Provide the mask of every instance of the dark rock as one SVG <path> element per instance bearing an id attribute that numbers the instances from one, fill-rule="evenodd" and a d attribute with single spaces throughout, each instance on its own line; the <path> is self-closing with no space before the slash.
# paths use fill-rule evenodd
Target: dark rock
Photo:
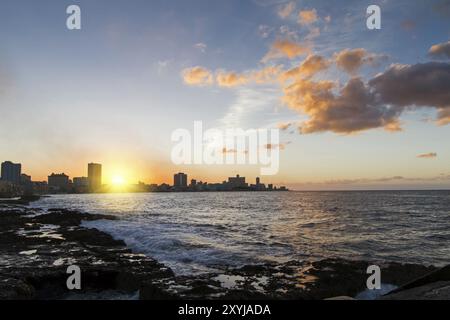
<path id="1" fill-rule="evenodd" d="M 321 299 L 342 296 L 353 297 L 365 289 L 367 277 L 366 270 L 369 265 L 376 264 L 381 267 L 383 282 L 400 286 L 408 283 L 395 297 L 416 297 L 422 295 L 429 297 L 448 297 L 450 277 L 450 266 L 434 273 L 437 268 L 411 264 L 387 263 L 330 259 L 312 262 L 296 261 L 280 264 L 247 265 L 240 268 L 217 267 L 220 272 L 191 276 L 176 276 L 170 268 L 149 257 L 134 253 L 126 246 L 125 242 L 99 230 L 80 226 L 81 222 L 102 219 L 117 219 L 113 216 L 89 214 L 65 209 L 53 209 L 43 215 L 39 210 L 15 205 L 0 205 L 0 299 L 61 299 L 77 297 L 91 297 L 96 299 L 105 295 L 134 297 L 139 290 L 139 299 L 241 299 L 245 300 L 260 299 Z M 82 291 L 70 292 L 66 287 L 67 274 L 66 267 L 75 264 L 82 269 Z"/>
<path id="2" fill-rule="evenodd" d="M 168 291 L 164 286 L 151 282 L 145 282 L 147 283 L 143 283 L 142 287 L 140 289 L 140 297 L 138 297 L 142 300 L 172 300 L 180 298 L 175 294 Z"/>
<path id="3" fill-rule="evenodd" d="M 426 284 L 420 286 L 391 293 L 380 298 L 380 300 L 450 300 L 450 281 L 438 281 Z"/>
<path id="4" fill-rule="evenodd" d="M 44 215 L 36 215 L 37 211 L 33 209 L 7 206 L 0 210 L 0 285 L 0 299 L 63 299 L 74 294 L 67 289 L 66 282 L 68 275 L 66 271 L 67 266 L 75 264 L 81 268 L 82 290 L 78 294 L 98 296 L 102 291 L 117 292 L 122 290 L 126 292 L 134 292 L 138 290 L 144 280 L 158 280 L 162 278 L 173 277 L 173 272 L 168 268 L 154 260 L 143 255 L 133 254 L 124 242 L 96 229 L 85 228 L 80 226 L 81 221 L 90 221 L 100 219 L 116 219 L 111 216 L 85 214 L 74 211 L 55 209 Z"/>
<path id="5" fill-rule="evenodd" d="M 33 298 L 34 294 L 34 288 L 25 282 L 14 278 L 10 278 L 0 277 L 0 300 L 24 300 Z"/>

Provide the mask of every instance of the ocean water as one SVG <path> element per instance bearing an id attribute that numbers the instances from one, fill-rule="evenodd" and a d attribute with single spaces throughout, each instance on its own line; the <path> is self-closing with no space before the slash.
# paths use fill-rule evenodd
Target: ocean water
<path id="1" fill-rule="evenodd" d="M 450 263 L 450 191 L 370 191 L 366 192 L 280 192 L 176 193 L 121 194 L 55 195 L 33 203 L 34 207 L 78 209 L 85 212 L 117 215 L 121 219 L 114 221 L 95 221 L 84 224 L 89 227 L 95 227 L 125 241 L 135 251 L 146 254 L 168 265 L 178 274 L 199 273 L 213 271 L 224 267 L 269 262 L 286 262 L 292 260 L 315 260 L 334 257 L 348 259 L 377 260 L 431 264 L 440 266 Z"/>

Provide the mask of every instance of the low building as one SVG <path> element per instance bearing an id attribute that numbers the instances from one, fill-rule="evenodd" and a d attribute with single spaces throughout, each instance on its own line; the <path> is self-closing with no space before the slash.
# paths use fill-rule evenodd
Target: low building
<path id="1" fill-rule="evenodd" d="M 64 173 L 58 174 L 56 174 L 52 173 L 48 178 L 48 184 L 49 192 L 52 193 L 66 193 L 70 191 L 70 184 L 69 176 L 65 175 Z"/>
<path id="2" fill-rule="evenodd" d="M 33 194 L 37 195 L 41 195 L 48 194 L 49 192 L 48 186 L 47 182 L 43 181 L 34 181 L 32 182 Z"/>
<path id="3" fill-rule="evenodd" d="M 11 182 L 7 181 L 0 180 L 0 198 L 10 198 L 19 196 L 23 195 L 23 189 L 18 185 Z"/>
<path id="4" fill-rule="evenodd" d="M 232 190 L 239 189 L 243 189 L 248 188 L 248 184 L 245 181 L 245 177 L 241 177 L 238 175 L 235 176 L 237 177 L 229 177 L 228 182 Z"/>
<path id="5" fill-rule="evenodd" d="M 73 180 L 73 188 L 75 193 L 88 193 L 89 191 L 89 179 L 86 177 L 74 177 Z"/>

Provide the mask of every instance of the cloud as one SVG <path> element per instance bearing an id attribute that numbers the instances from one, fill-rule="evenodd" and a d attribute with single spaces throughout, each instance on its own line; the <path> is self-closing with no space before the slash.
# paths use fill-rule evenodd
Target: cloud
<path id="1" fill-rule="evenodd" d="M 191 85 L 208 85 L 213 83 L 213 76 L 211 72 L 209 70 L 199 66 L 196 66 L 196 67 L 184 69 L 182 73 L 183 79 L 186 84 Z"/>
<path id="2" fill-rule="evenodd" d="M 337 93 L 337 83 L 328 80 L 314 81 L 308 79 L 298 78 L 291 84 L 284 87 L 284 95 L 283 100 L 290 108 L 310 117 L 307 121 L 303 122 L 299 128 L 301 133 L 308 133 L 329 131 L 342 134 L 349 134 L 371 129 L 382 128 L 388 131 L 401 131 L 399 118 L 404 111 L 416 107 L 425 107 L 438 109 L 438 125 L 450 124 L 450 64 L 446 63 L 430 62 L 425 64 L 405 65 L 393 65 L 386 70 L 365 83 L 359 78 L 353 78 Z"/>
<path id="3" fill-rule="evenodd" d="M 237 152 L 237 150 L 235 149 L 228 149 L 225 147 L 223 148 L 222 149 L 222 153 L 225 154 L 236 154 Z"/>
<path id="4" fill-rule="evenodd" d="M 447 42 L 434 45 L 429 49 L 429 53 L 428 53 L 430 57 L 442 59 L 450 59 L 450 41 Z"/>
<path id="5" fill-rule="evenodd" d="M 388 57 L 385 55 L 380 55 L 369 53 L 363 48 L 358 48 L 356 49 L 345 49 L 340 52 L 335 54 L 335 60 L 338 67 L 348 73 L 354 75 L 364 64 L 375 65 L 381 61 L 386 59 Z"/>
<path id="6" fill-rule="evenodd" d="M 443 108 L 442 108 L 438 110 L 438 115 L 436 123 L 441 126 L 444 125 L 450 124 L 450 108 L 445 109 Z"/>
<path id="7" fill-rule="evenodd" d="M 268 53 L 263 57 L 262 62 L 266 62 L 273 59 L 287 58 L 292 59 L 298 56 L 306 54 L 310 51 L 308 47 L 304 46 L 292 41 L 288 40 L 276 40 L 272 45 Z"/>
<path id="8" fill-rule="evenodd" d="M 334 94 L 333 91 L 336 87 L 336 83 L 324 80 L 316 82 L 306 79 L 299 79 L 293 84 L 284 89 L 285 95 L 283 99 L 286 104 L 291 108 L 305 114 L 309 115 L 310 119 L 301 124 L 299 129 L 301 133 L 308 133 L 330 131 L 343 134 L 349 134 L 361 131 L 375 128 L 384 127 L 388 130 L 392 130 L 392 128 L 398 128 L 398 119 L 399 111 L 391 107 L 377 105 L 375 96 L 360 78 L 353 78 L 341 89 L 338 95 Z"/>
<path id="9" fill-rule="evenodd" d="M 261 38 L 268 38 L 270 34 L 273 30 L 273 28 L 269 26 L 265 25 L 259 25 L 258 30 L 258 34 L 259 34 Z"/>
<path id="10" fill-rule="evenodd" d="M 268 150 L 273 150 L 277 149 L 281 150 L 285 150 L 286 146 L 284 143 L 279 143 L 281 144 L 268 144 L 264 145 L 264 148 Z"/>
<path id="11" fill-rule="evenodd" d="M 252 79 L 255 83 L 260 84 L 269 83 L 275 81 L 278 77 L 282 71 L 282 66 L 278 65 L 279 66 L 269 66 L 259 70 L 255 71 L 252 72 Z"/>
<path id="12" fill-rule="evenodd" d="M 285 19 L 289 17 L 293 12 L 295 9 L 295 3 L 293 2 L 289 2 L 289 3 L 279 8 L 278 13 L 279 17 L 283 19 Z"/>
<path id="13" fill-rule="evenodd" d="M 396 176 L 376 178 L 368 179 L 370 178 L 349 179 L 329 180 L 322 182 L 325 184 L 348 184 L 369 183 L 373 183 L 394 182 L 398 181 L 409 182 L 416 182 L 423 181 L 421 182 L 441 181 L 445 181 L 450 180 L 450 175 L 440 174 L 440 175 L 428 177 L 410 177 Z"/>
<path id="14" fill-rule="evenodd" d="M 310 10 L 303 10 L 299 12 L 298 19 L 299 24 L 304 25 L 309 25 L 317 21 L 318 20 L 317 11 L 314 9 Z"/>
<path id="15" fill-rule="evenodd" d="M 279 33 L 284 37 L 290 39 L 298 39 L 299 37 L 297 31 L 295 30 L 290 29 L 289 26 L 285 25 L 283 25 L 279 27 Z"/>
<path id="16" fill-rule="evenodd" d="M 369 81 L 369 85 L 379 97 L 379 103 L 388 104 L 401 108 L 416 106 L 431 107 L 438 109 L 438 124 L 443 125 L 449 123 L 450 117 L 449 107 L 450 107 L 450 63 L 430 62 L 429 63 L 406 65 L 395 64 L 390 67 L 383 73 L 378 75 Z"/>
<path id="17" fill-rule="evenodd" d="M 417 158 L 435 158 L 437 157 L 437 153 L 435 153 L 431 152 L 433 153 L 429 153 L 421 154 L 417 155 Z"/>
<path id="18" fill-rule="evenodd" d="M 232 87 L 245 84 L 249 82 L 249 78 L 245 75 L 234 72 L 218 71 L 216 77 L 216 81 L 219 86 L 224 87 Z"/>
<path id="19" fill-rule="evenodd" d="M 276 82 L 282 71 L 282 65 L 270 66 L 257 70 L 251 70 L 246 72 L 240 73 L 233 71 L 228 71 L 221 69 L 217 70 L 214 72 L 200 66 L 186 69 L 182 72 L 185 84 L 201 86 L 204 85 L 216 85 L 220 87 L 227 87 L 229 88 L 243 85 L 251 83 L 262 84 Z"/>
<path id="20" fill-rule="evenodd" d="M 293 123 L 279 123 L 277 126 L 277 128 L 284 131 L 288 129 L 292 124 Z"/>
<path id="21" fill-rule="evenodd" d="M 280 78 L 283 82 L 294 78 L 307 78 L 312 76 L 323 70 L 327 69 L 330 65 L 329 61 L 323 57 L 318 55 L 309 55 L 301 64 L 300 66 L 291 69 L 283 73 Z"/>
<path id="22" fill-rule="evenodd" d="M 261 88 L 244 87 L 236 89 L 236 100 L 232 103 L 224 116 L 219 121 L 221 128 L 242 128 L 246 129 L 251 128 L 260 128 L 262 123 L 267 123 L 267 126 L 273 123 L 273 118 L 269 117 L 273 111 L 273 106 L 279 102 L 279 96 L 278 91 L 271 88 Z"/>
<path id="23" fill-rule="evenodd" d="M 283 93 L 282 102 L 295 111 L 310 118 L 299 124 L 299 132 L 306 134 L 320 132 L 332 132 L 340 134 L 352 134 L 367 130 L 381 128 L 393 132 L 402 130 L 400 118 L 404 112 L 418 107 L 435 109 L 437 113 L 436 124 L 441 125 L 450 124 L 450 63 L 442 62 L 432 62 L 409 65 L 394 64 L 365 83 L 360 77 L 354 77 L 341 87 L 337 82 L 326 80 L 313 80 L 313 76 L 319 72 L 328 68 L 333 61 L 318 55 L 309 55 L 299 66 L 285 71 L 282 66 L 268 66 L 262 69 L 248 71 L 243 73 L 229 72 L 222 70 L 216 71 L 216 76 L 210 71 L 201 67 L 188 68 L 183 72 L 184 82 L 193 85 L 215 84 L 224 87 L 232 87 L 254 83 L 266 83 L 279 81 Z M 368 53 L 363 48 L 339 52 L 334 58 L 347 72 L 353 72 L 365 63 L 372 64 L 381 56 Z M 356 60 L 342 57 L 357 55 Z"/>
<path id="24" fill-rule="evenodd" d="M 202 42 L 195 44 L 194 47 L 195 48 L 199 50 L 203 53 L 205 53 L 207 48 L 207 45 L 204 43 L 200 43 Z"/>

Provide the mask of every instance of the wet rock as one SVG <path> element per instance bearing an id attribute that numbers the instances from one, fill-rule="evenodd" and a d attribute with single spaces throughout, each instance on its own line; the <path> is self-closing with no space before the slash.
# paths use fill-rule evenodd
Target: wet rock
<path id="1" fill-rule="evenodd" d="M 221 273 L 203 275 L 195 277 L 176 277 L 169 283 L 164 284 L 164 287 L 171 288 L 182 298 L 187 299 L 205 298 L 210 299 L 236 299 L 243 300 L 266 299 L 293 299 L 297 300 L 324 299 L 343 296 L 352 297 L 365 290 L 367 277 L 366 271 L 369 264 L 378 264 L 382 269 L 383 281 L 397 285 L 411 280 L 418 275 L 423 275 L 436 268 L 410 264 L 384 263 L 370 263 L 362 261 L 351 261 L 336 259 L 330 259 L 311 263 L 294 261 L 283 264 L 252 265 L 234 269 L 230 268 Z"/>
<path id="2" fill-rule="evenodd" d="M 172 300 L 180 298 L 179 296 L 174 293 L 170 292 L 166 287 L 160 284 L 155 283 L 151 282 L 146 282 L 141 286 L 140 291 L 139 299 L 144 300 Z"/>
<path id="3" fill-rule="evenodd" d="M 416 287 L 389 294 L 380 298 L 380 300 L 450 300 L 450 281 L 438 281 Z"/>
<path id="4" fill-rule="evenodd" d="M 34 288 L 28 284 L 23 281 L 17 279 L 11 278 L 0 277 L 0 300 L 22 300 L 29 299 L 33 298 L 34 294 Z"/>
<path id="5" fill-rule="evenodd" d="M 31 221 L 36 223 L 47 224 L 51 224 L 63 226 L 77 226 L 83 221 L 103 220 L 101 219 L 109 220 L 115 220 L 116 217 L 108 215 L 90 214 L 82 213 L 75 211 L 64 209 L 50 209 L 48 214 L 44 214 L 34 217 Z"/>
<path id="6" fill-rule="evenodd" d="M 414 300 L 418 299 L 431 300 L 445 300 L 450 299 L 450 266 L 447 266 L 431 272 L 425 275 L 407 283 L 392 291 L 388 294 L 380 298 L 383 300 Z"/>
<path id="7" fill-rule="evenodd" d="M 63 299 L 76 293 L 67 290 L 66 283 L 68 275 L 65 271 L 69 265 L 75 264 L 81 268 L 82 274 L 82 291 L 75 294 L 81 294 L 98 296 L 99 292 L 129 292 L 125 296 L 135 296 L 144 280 L 160 279 L 174 276 L 170 269 L 154 260 L 143 255 L 133 254 L 123 241 L 115 239 L 109 235 L 96 229 L 90 229 L 80 226 L 80 222 L 101 219 L 116 219 L 111 216 L 83 214 L 75 211 L 55 209 L 44 215 L 39 215 L 39 211 L 32 209 L 7 206 L 0 209 L 0 273 L 2 277 L 0 281 L 0 299 Z"/>
<path id="8" fill-rule="evenodd" d="M 365 289 L 367 277 L 366 270 L 369 265 L 376 264 L 382 268 L 382 282 L 404 287 L 401 291 L 385 297 L 392 298 L 405 297 L 414 298 L 422 295 L 431 298 L 449 296 L 450 267 L 442 269 L 412 264 L 387 263 L 330 259 L 315 262 L 293 261 L 281 264 L 271 264 L 249 265 L 238 268 L 218 267 L 219 272 L 190 276 L 177 276 L 168 267 L 145 255 L 133 253 L 124 242 L 96 229 L 86 228 L 80 225 L 84 221 L 103 219 L 117 219 L 113 216 L 95 215 L 64 209 L 52 209 L 46 215 L 38 209 L 32 209 L 18 205 L 2 205 L 0 211 L 0 299 L 61 299 L 83 297 L 98 299 L 102 297 L 132 297 L 142 299 L 238 299 L 242 300 L 263 299 L 323 299 L 333 297 L 354 297 Z M 67 266 L 77 264 L 82 269 L 82 291 L 71 292 L 66 288 Z"/>

